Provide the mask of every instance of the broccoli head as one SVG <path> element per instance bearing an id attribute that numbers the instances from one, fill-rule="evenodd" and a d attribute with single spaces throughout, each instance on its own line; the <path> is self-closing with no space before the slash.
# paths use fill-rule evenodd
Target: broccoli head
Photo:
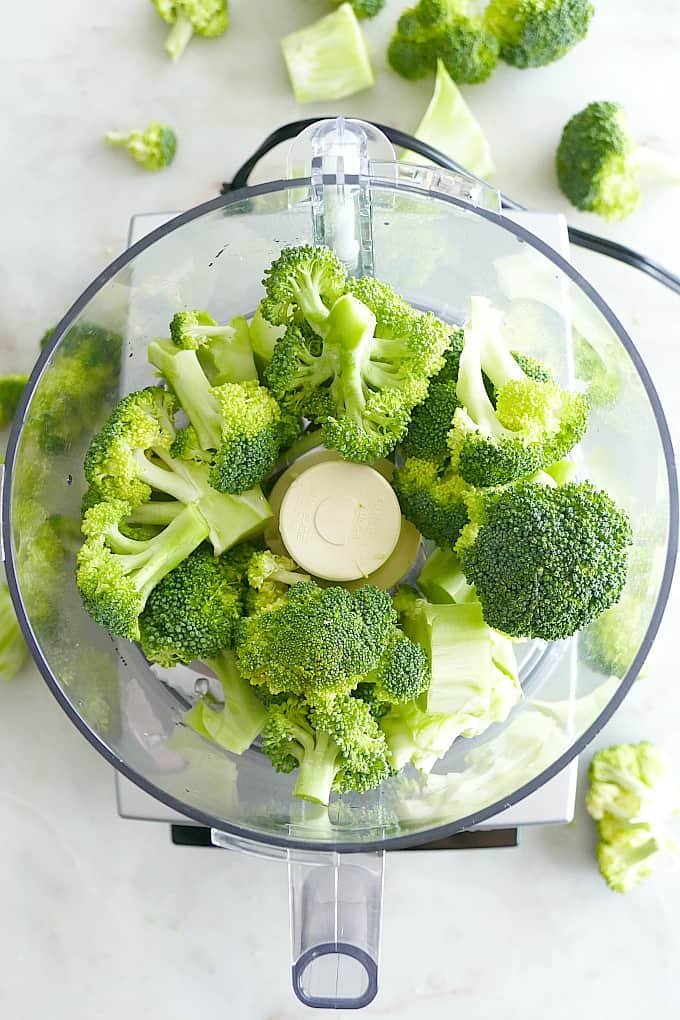
<path id="1" fill-rule="evenodd" d="M 0 377 L 0 428 L 7 426 L 11 423 L 15 413 L 28 379 L 28 375 L 18 374 L 13 374 Z"/>
<path id="2" fill-rule="evenodd" d="M 485 11 L 485 21 L 488 28 L 499 41 L 501 59 L 516 67 L 523 68 L 543 66 L 564 56 L 572 47 L 586 36 L 595 9 L 588 0 L 492 0 Z"/>
<path id="3" fill-rule="evenodd" d="M 477 495 L 469 504 L 473 521 L 462 534 L 457 546 L 466 578 L 475 588 L 488 625 L 517 638 L 531 637 L 552 640 L 566 638 L 593 622 L 599 615 L 619 600 L 625 583 L 632 535 L 627 516 L 606 493 L 587 482 L 569 483 L 555 488 L 525 480 L 504 490 Z"/>
<path id="4" fill-rule="evenodd" d="M 331 305 L 345 292 L 347 272 L 344 266 L 332 249 L 325 247 L 300 246 L 283 249 L 278 257 L 266 270 L 263 282 L 266 294 L 260 305 L 262 316 L 274 326 L 286 326 L 293 322 L 299 326 L 306 324 L 322 336 Z"/>
<path id="5" fill-rule="evenodd" d="M 151 0 L 161 19 L 173 26 L 165 41 L 165 49 L 174 62 L 182 56 L 194 33 L 209 38 L 217 37 L 225 32 L 229 24 L 228 7 L 227 0 Z"/>
<path id="6" fill-rule="evenodd" d="M 412 640 L 395 627 L 377 667 L 363 679 L 361 685 L 364 690 L 369 684 L 373 685 L 375 702 L 399 704 L 415 700 L 428 689 L 430 682 L 430 667 L 426 652 L 418 642 Z"/>
<path id="7" fill-rule="evenodd" d="M 409 79 L 421 78 L 436 70 L 438 60 L 442 61 L 453 82 L 470 84 L 482 82 L 488 78 L 497 64 L 499 46 L 498 42 L 471 0 L 421 0 L 416 6 L 403 11 L 388 49 L 388 60 L 396 72 Z"/>
<path id="8" fill-rule="evenodd" d="M 440 468 L 431 461 L 411 457 L 404 462 L 403 466 L 394 471 L 393 486 L 404 516 L 415 525 L 424 537 L 432 540 L 440 547 L 452 549 L 458 540 L 462 530 L 468 522 L 468 511 L 465 499 L 469 486 L 450 468 Z"/>
<path id="9" fill-rule="evenodd" d="M 194 310 L 176 313 L 170 323 L 170 337 L 179 348 L 197 351 L 199 362 L 214 387 L 223 383 L 257 379 L 247 320 L 241 316 L 232 319 L 229 324 L 220 325 L 205 311 Z"/>
<path id="10" fill-rule="evenodd" d="M 165 124 L 157 122 L 151 122 L 144 130 L 136 129 L 129 132 L 110 131 L 104 136 L 106 143 L 114 147 L 124 147 L 130 156 L 146 170 L 151 171 L 157 171 L 171 164 L 174 160 L 177 148 L 177 137 L 172 128 Z"/>

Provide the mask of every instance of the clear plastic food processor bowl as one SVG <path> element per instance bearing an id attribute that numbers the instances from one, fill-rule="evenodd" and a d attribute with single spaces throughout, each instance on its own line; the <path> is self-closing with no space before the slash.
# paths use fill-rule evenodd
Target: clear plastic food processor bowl
<path id="1" fill-rule="evenodd" d="M 13 601 L 34 658 L 57 700 L 91 744 L 131 781 L 175 810 L 212 829 L 215 844 L 287 858 L 290 874 L 294 988 L 302 1001 L 315 1006 L 356 1007 L 368 1003 L 376 992 L 384 850 L 437 839 L 485 820 L 539 788 L 584 747 L 622 700 L 646 656 L 664 610 L 676 550 L 677 501 L 668 431 L 653 385 L 628 335 L 597 293 L 561 256 L 501 213 L 497 193 L 464 176 L 396 161 L 391 146 L 375 129 L 359 122 L 328 121 L 299 137 L 291 150 L 288 178 L 225 195 L 179 216 L 126 251 L 91 284 L 58 326 L 33 372 L 8 451 L 2 506 L 4 553 Z M 502 309 L 513 346 L 546 360 L 560 383 L 585 389 L 589 383 L 576 373 L 572 340 L 583 336 L 600 354 L 618 385 L 606 405 L 593 409 L 592 424 L 579 453 L 579 473 L 608 489 L 630 514 L 636 538 L 626 598 L 637 598 L 640 610 L 627 623 L 613 661 L 603 663 L 588 631 L 561 643 L 530 642 L 518 648 L 524 698 L 503 725 L 494 724 L 478 739 L 459 738 L 425 783 L 392 778 L 371 794 L 337 797 L 328 811 L 291 799 L 292 776 L 276 774 L 256 745 L 238 758 L 209 744 L 181 723 L 200 673 L 184 667 L 172 672 L 149 666 L 136 646 L 110 638 L 84 614 L 73 577 L 85 449 L 121 395 L 155 381 L 145 353 L 149 339 L 167 334 L 169 318 L 181 308 L 206 308 L 220 321 L 253 313 L 262 294 L 261 273 L 285 245 L 332 244 L 353 274 L 376 274 L 416 305 L 455 323 L 463 322 L 471 295 L 482 294 Z M 94 380 L 95 399 L 82 397 L 78 384 L 86 375 Z M 35 570 L 48 549 L 50 569 Z"/>

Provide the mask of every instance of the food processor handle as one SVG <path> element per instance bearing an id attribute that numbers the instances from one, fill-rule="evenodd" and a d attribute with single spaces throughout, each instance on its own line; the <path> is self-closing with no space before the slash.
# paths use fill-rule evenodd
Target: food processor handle
<path id="1" fill-rule="evenodd" d="M 300 1002 L 310 1007 L 332 1009 L 359 1009 L 369 1004 L 377 995 L 383 887 L 384 851 L 352 853 L 288 849 L 288 858 L 293 988 Z"/>

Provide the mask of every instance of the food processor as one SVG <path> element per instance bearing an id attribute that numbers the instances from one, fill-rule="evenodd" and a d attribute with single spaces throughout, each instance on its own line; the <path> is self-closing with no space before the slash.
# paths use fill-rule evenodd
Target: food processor
<path id="1" fill-rule="evenodd" d="M 384 852 L 432 843 L 485 825 L 557 778 L 604 724 L 631 686 L 653 642 L 668 596 L 677 548 L 678 498 L 672 447 L 662 408 L 641 357 L 613 312 L 564 256 L 564 227 L 548 243 L 503 209 L 499 192 L 465 172 L 398 160 L 391 142 L 376 125 L 339 118 L 302 125 L 290 147 L 286 179 L 238 188 L 170 220 L 139 239 L 94 280 L 58 325 L 34 369 L 10 437 L 2 496 L 2 537 L 8 584 L 30 651 L 55 697 L 79 730 L 131 785 L 165 807 L 169 814 L 207 828 L 214 846 L 286 859 L 289 872 L 293 987 L 300 1001 L 314 1007 L 361 1008 L 377 995 Z M 148 664 L 137 645 L 110 637 L 84 613 L 75 583 L 74 566 L 84 478 L 81 464 L 90 440 L 123 394 L 155 382 L 145 351 L 149 340 L 167 334 L 169 320 L 179 309 L 206 308 L 221 323 L 237 315 L 253 316 L 262 295 L 261 275 L 284 246 L 330 244 L 353 275 L 377 275 L 418 308 L 429 309 L 453 324 L 464 323 L 471 296 L 484 295 L 504 312 L 504 331 L 513 348 L 545 360 L 560 384 L 589 391 L 594 382 L 577 347 L 585 342 L 602 367 L 606 392 L 592 392 L 591 428 L 578 451 L 578 473 L 608 491 L 629 513 L 636 538 L 622 607 L 635 602 L 613 654 L 604 662 L 593 627 L 563 642 L 528 641 L 517 645 L 523 698 L 503 724 L 494 723 L 476 738 L 459 738 L 426 778 L 413 773 L 395 776 L 370 793 L 334 796 L 328 809 L 291 798 L 292 776 L 275 773 L 256 743 L 239 757 L 224 751 L 183 724 L 183 715 L 211 681 L 200 665 L 166 670 Z M 415 578 L 425 556 L 422 548 L 404 570 Z"/>

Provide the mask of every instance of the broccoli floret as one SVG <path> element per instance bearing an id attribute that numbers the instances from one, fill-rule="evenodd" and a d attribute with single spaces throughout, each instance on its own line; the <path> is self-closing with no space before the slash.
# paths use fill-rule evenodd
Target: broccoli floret
<path id="1" fill-rule="evenodd" d="M 197 351 L 198 359 L 213 386 L 218 386 L 224 383 L 258 379 L 247 321 L 243 316 L 236 317 L 228 324 L 220 325 L 206 311 L 194 310 L 174 314 L 170 324 L 170 337 L 179 348 Z"/>
<path id="2" fill-rule="evenodd" d="M 287 586 L 291 586 L 302 581 L 310 581 L 309 575 L 300 572 L 296 563 L 288 557 L 277 555 L 269 551 L 269 550 L 254 552 L 247 565 L 247 580 L 249 585 L 256 590 L 260 590 L 268 584 L 273 583 Z"/>
<path id="3" fill-rule="evenodd" d="M 600 870 L 610 888 L 619 892 L 628 892 L 651 873 L 655 857 L 665 851 L 675 852 L 675 844 L 668 831 L 668 824 L 672 815 L 680 810 L 680 800 L 677 790 L 671 780 L 663 756 L 658 748 L 648 742 L 642 742 L 636 745 L 618 745 L 599 751 L 592 759 L 589 771 L 590 787 L 586 802 L 588 812 L 597 821 L 600 840 L 597 853 Z"/>
<path id="4" fill-rule="evenodd" d="M 375 82 L 366 40 L 361 29 L 354 8 L 348 3 L 342 3 L 337 10 L 304 27 L 281 38 L 280 45 L 296 101 L 300 104 L 338 100 L 374 86 Z"/>
<path id="5" fill-rule="evenodd" d="M 467 581 L 463 572 L 458 556 L 449 550 L 437 548 L 431 553 L 423 567 L 417 581 L 419 587 L 424 593 L 429 601 L 436 604 L 457 603 L 463 603 L 477 600 L 474 589 Z"/>
<path id="6" fill-rule="evenodd" d="M 421 78 L 436 70 L 437 60 L 441 60 L 452 80 L 457 83 L 478 83 L 488 79 L 497 64 L 499 45 L 471 0 L 421 0 L 416 6 L 403 11 L 388 49 L 388 60 L 392 67 L 405 78 L 414 79 Z"/>
<path id="7" fill-rule="evenodd" d="M 354 790 L 361 792 L 377 787 L 389 773 L 386 742 L 366 704 L 358 699 L 346 696 L 335 697 L 322 707 L 312 707 L 302 698 L 290 696 L 284 703 L 271 705 L 263 733 L 263 748 L 277 771 L 288 772 L 299 769 L 293 793 L 296 797 L 327 805 L 332 790 L 343 792 Z"/>
<path id="8" fill-rule="evenodd" d="M 272 693 L 287 692 L 304 695 L 312 703 L 331 694 L 350 692 L 364 674 L 377 667 L 396 619 L 389 595 L 369 584 L 351 593 L 339 587 L 321 588 L 310 582 L 300 582 L 291 587 L 283 604 L 278 608 L 243 619 L 237 628 L 236 645 L 238 664 L 243 675 L 253 684 L 266 686 Z"/>
<path id="9" fill-rule="evenodd" d="M 450 456 L 447 439 L 452 423 L 454 412 L 459 405 L 456 392 L 459 363 L 464 344 L 464 332 L 457 328 L 451 335 L 449 347 L 444 353 L 444 364 L 440 371 L 430 380 L 427 397 L 423 402 L 414 409 L 406 435 L 402 443 L 402 449 L 406 457 L 431 461 L 437 464 L 443 464 Z"/>
<path id="10" fill-rule="evenodd" d="M 132 640 L 140 638 L 139 617 L 154 587 L 208 537 L 210 528 L 195 505 L 186 506 L 174 520 L 155 537 L 142 541 L 128 538 L 120 531 L 120 523 L 130 514 L 130 505 L 115 499 L 89 509 L 85 515 L 82 526 L 86 539 L 78 554 L 76 579 L 85 608 L 91 617 L 111 633 Z"/>
<path id="11" fill-rule="evenodd" d="M 28 380 L 28 376 L 23 374 L 13 374 L 0 377 L 0 428 L 7 426 L 11 423 L 24 389 Z"/>
<path id="12" fill-rule="evenodd" d="M 427 655 L 422 646 L 408 637 L 395 627 L 378 665 L 363 680 L 361 685 L 364 689 L 368 683 L 374 686 L 375 692 L 375 700 L 381 703 L 402 704 L 416 699 L 427 690 L 430 683 L 430 669 Z"/>
<path id="13" fill-rule="evenodd" d="M 267 710 L 252 688 L 239 672 L 232 651 L 225 650 L 206 660 L 208 666 L 213 670 L 220 682 L 224 699 L 224 706 L 220 705 L 209 695 L 197 702 L 183 717 L 184 723 L 209 740 L 235 754 L 243 754 L 262 731 L 267 715 Z"/>
<path id="14" fill-rule="evenodd" d="M 502 485 L 531 474 L 566 455 L 585 433 L 588 419 L 588 402 L 582 394 L 563 390 L 555 383 L 538 381 L 527 375 L 505 345 L 501 332 L 501 314 L 484 298 L 472 297 L 470 320 L 465 330 L 465 342 L 459 365 L 457 396 L 461 406 L 455 411 L 449 441 L 453 466 L 464 480 L 477 487 Z M 485 386 L 484 373 L 495 387 L 496 407 L 492 403 Z"/>
<path id="15" fill-rule="evenodd" d="M 293 413 L 303 412 L 320 424 L 326 445 L 339 451 L 345 459 L 366 462 L 385 456 L 405 434 L 412 409 L 425 398 L 429 379 L 442 367 L 444 353 L 450 344 L 449 327 L 431 314 L 416 311 L 387 285 L 371 278 L 361 278 L 348 283 L 350 292 L 337 299 L 323 321 L 323 337 L 293 325 L 277 343 L 265 375 L 267 383 L 279 400 Z"/>
<path id="16" fill-rule="evenodd" d="M 166 39 L 165 49 L 173 61 L 177 61 L 182 55 L 194 33 L 207 38 L 217 37 L 225 32 L 229 24 L 228 7 L 227 0 L 151 0 L 158 14 L 165 22 L 173 26 Z"/>
<path id="17" fill-rule="evenodd" d="M 22 635 L 20 627 L 14 612 L 13 606 L 7 585 L 3 583 L 0 586 L 0 679 L 11 680 L 18 674 L 28 660 L 29 656 L 28 650 Z"/>
<path id="18" fill-rule="evenodd" d="M 198 659 L 206 660 L 231 647 L 235 624 L 242 614 L 244 593 L 243 575 L 233 566 L 229 552 L 216 558 L 208 545 L 202 545 L 192 553 L 159 583 L 151 593 L 140 619 L 141 646 L 148 660 L 169 668 L 178 662 L 189 663 Z"/>
<path id="19" fill-rule="evenodd" d="M 458 540 L 462 530 L 468 522 L 468 511 L 465 499 L 469 486 L 450 468 L 441 469 L 430 461 L 409 457 L 402 467 L 394 471 L 393 486 L 404 516 L 415 525 L 424 537 L 432 540 L 439 546 L 452 549 Z"/>
<path id="20" fill-rule="evenodd" d="M 501 59 L 518 68 L 536 67 L 545 65 L 562 57 L 577 43 L 585 38 L 595 10 L 589 0 L 491 0 L 485 14 L 486 25 L 499 41 Z"/>
<path id="21" fill-rule="evenodd" d="M 599 101 L 590 104 L 570 119 L 563 130 L 556 157 L 558 182 L 564 194 L 576 208 L 598 214 L 609 220 L 621 220 L 634 211 L 640 199 L 639 174 L 646 171 L 661 175 L 676 183 L 680 182 L 680 159 L 635 144 L 625 112 L 618 103 Z"/>
<path id="22" fill-rule="evenodd" d="M 619 600 L 626 580 L 629 547 L 633 539 L 627 516 L 607 494 L 586 481 L 554 487 L 525 481 L 507 489 L 477 496 L 471 509 L 472 523 L 462 534 L 457 547 L 468 583 L 474 585 L 488 625 L 515 637 L 530 637 L 554 640 L 568 637 L 587 626 Z"/>
<path id="23" fill-rule="evenodd" d="M 196 350 L 179 347 L 170 341 L 156 340 L 148 348 L 149 360 L 159 369 L 174 392 L 191 423 L 193 431 L 183 433 L 173 451 L 176 455 L 211 464 L 209 483 L 220 492 L 238 494 L 257 485 L 276 463 L 281 447 L 288 445 L 300 432 L 300 419 L 282 410 L 272 394 L 255 379 L 212 386 L 202 367 Z"/>
<path id="24" fill-rule="evenodd" d="M 147 171 L 158 171 L 170 165 L 174 160 L 177 148 L 177 137 L 172 128 L 165 124 L 157 122 L 152 122 L 143 130 L 136 129 L 129 132 L 110 131 L 104 136 L 106 143 L 114 147 L 124 147 L 130 156 Z"/>
<path id="25" fill-rule="evenodd" d="M 283 249 L 278 257 L 265 272 L 263 283 L 267 294 L 259 306 L 264 319 L 273 325 L 286 327 L 292 322 L 300 326 L 307 324 L 322 336 L 331 305 L 345 292 L 347 271 L 332 249 L 325 247 L 300 246 Z"/>

